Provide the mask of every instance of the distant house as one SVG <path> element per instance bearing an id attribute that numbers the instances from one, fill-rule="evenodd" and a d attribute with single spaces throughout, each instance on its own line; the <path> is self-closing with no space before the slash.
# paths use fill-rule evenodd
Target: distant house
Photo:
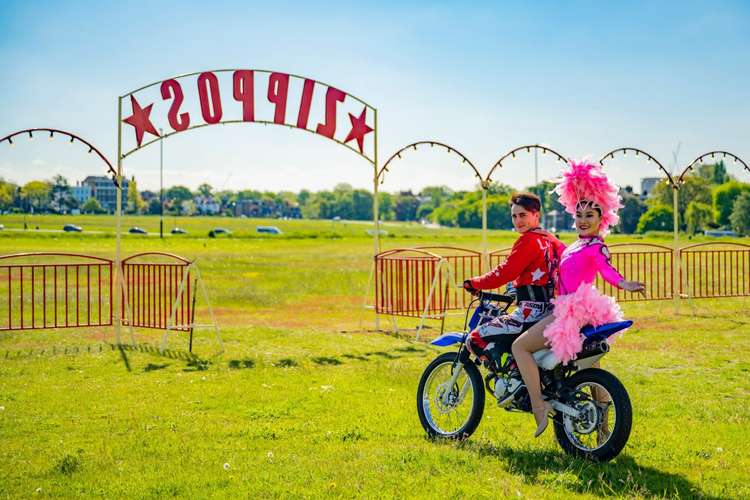
<path id="1" fill-rule="evenodd" d="M 196 196 L 194 199 L 195 207 L 197 212 L 202 215 L 215 215 L 221 212 L 221 208 L 220 203 L 212 197 L 200 196 Z"/>
<path id="2" fill-rule="evenodd" d="M 78 203 L 81 207 L 87 200 L 93 196 L 93 191 L 90 185 L 79 183 L 71 188 L 71 195 Z"/>
<path id="3" fill-rule="evenodd" d="M 664 179 L 660 177 L 649 177 L 641 179 L 641 198 L 644 199 L 648 197 L 652 192 L 655 186 Z"/>
<path id="4" fill-rule="evenodd" d="M 102 176 L 88 176 L 82 181 L 81 185 L 89 186 L 91 190 L 91 195 L 99 202 L 102 207 L 110 213 L 114 213 L 116 209 L 117 195 L 117 188 L 109 177 Z M 122 181 L 122 194 L 121 199 L 123 210 L 127 203 L 127 193 L 129 185 L 129 180 L 123 176 Z"/>

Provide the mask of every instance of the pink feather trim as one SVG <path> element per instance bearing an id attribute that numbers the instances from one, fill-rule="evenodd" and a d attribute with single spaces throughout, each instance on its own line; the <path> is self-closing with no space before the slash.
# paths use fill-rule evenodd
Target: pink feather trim
<path id="1" fill-rule="evenodd" d="M 619 220 L 617 212 L 622 206 L 618 188 L 605 175 L 600 164 L 594 163 L 587 159 L 579 160 L 570 160 L 568 167 L 563 173 L 562 178 L 554 190 L 559 196 L 559 201 L 571 215 L 575 215 L 576 207 L 581 200 L 587 200 L 595 202 L 602 209 L 602 219 L 600 230 L 603 235 L 607 233 L 609 227 L 616 225 Z"/>
<path id="2" fill-rule="evenodd" d="M 554 319 L 545 329 L 543 334 L 555 355 L 564 363 L 574 359 L 581 350 L 583 341 L 583 337 L 580 333 L 581 328 L 586 325 L 599 326 L 603 324 L 619 321 L 623 318 L 621 309 L 613 298 L 604 295 L 591 284 L 582 283 L 574 293 L 559 296 L 551 301 L 554 305 L 553 313 Z"/>

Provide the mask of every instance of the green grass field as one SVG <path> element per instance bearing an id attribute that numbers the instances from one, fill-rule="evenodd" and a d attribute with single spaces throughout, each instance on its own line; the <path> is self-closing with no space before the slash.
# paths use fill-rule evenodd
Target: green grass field
<path id="1" fill-rule="evenodd" d="M 11 498 L 39 496 L 167 497 L 469 497 L 592 498 L 608 495 L 627 497 L 750 498 L 750 384 L 750 299 L 684 301 L 677 316 L 670 302 L 627 303 L 622 307 L 635 324 L 614 346 L 602 365 L 620 377 L 629 391 L 634 410 L 633 431 L 625 451 L 610 464 L 595 464 L 569 458 L 557 446 L 552 431 L 533 439 L 533 419 L 488 406 L 478 431 L 463 444 L 427 441 L 416 414 L 416 387 L 423 368 L 441 351 L 410 337 L 416 321 L 400 320 L 401 336 L 373 332 L 373 313 L 363 309 L 373 247 L 366 224 L 323 221 L 282 221 L 169 217 L 167 229 L 174 223 L 191 234 L 164 238 L 129 235 L 123 239 L 123 255 L 144 251 L 169 251 L 198 261 L 221 331 L 225 352 L 217 357 L 218 342 L 211 330 L 196 330 L 195 357 L 188 356 L 186 334 L 171 334 L 166 353 L 148 347 L 161 341 L 160 331 L 136 330 L 137 349 L 113 350 L 113 329 L 48 330 L 0 333 L 0 495 Z M 27 219 L 41 231 L 0 231 L 0 255 L 26 251 L 67 251 L 114 257 L 113 218 L 40 216 Z M 383 248 L 443 243 L 479 249 L 480 231 L 431 229 L 412 224 L 387 224 Z M 69 221 L 103 233 L 67 234 L 40 230 L 60 228 Z M 504 248 L 514 241 L 513 233 L 491 232 L 489 248 Z M 123 222 L 158 232 L 158 217 L 137 217 Z M 279 225 L 285 235 L 260 237 L 253 229 L 257 225 Z M 233 230 L 233 237 L 206 238 L 207 232 L 216 225 Z M 6 229 L 22 228 L 22 216 L 1 216 Z M 670 234 L 639 239 L 670 245 Z M 199 302 L 197 321 L 208 321 L 206 306 Z M 452 315 L 448 326 L 461 327 L 462 318 Z M 633 241 L 633 237 L 613 236 L 609 242 Z M 437 322 L 426 333 L 434 336 Z"/>

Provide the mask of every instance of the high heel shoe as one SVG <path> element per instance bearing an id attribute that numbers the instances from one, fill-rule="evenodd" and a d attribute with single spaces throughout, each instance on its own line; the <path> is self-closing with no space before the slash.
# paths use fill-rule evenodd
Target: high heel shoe
<path id="1" fill-rule="evenodd" d="M 548 402 L 544 402 L 542 407 L 531 409 L 537 424 L 537 428 L 534 437 L 539 437 L 546 429 L 548 425 L 548 413 L 552 410 L 552 406 Z"/>

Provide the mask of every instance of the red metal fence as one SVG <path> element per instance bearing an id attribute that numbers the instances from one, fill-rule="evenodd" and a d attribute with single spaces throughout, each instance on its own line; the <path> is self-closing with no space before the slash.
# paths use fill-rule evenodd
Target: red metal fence
<path id="1" fill-rule="evenodd" d="M 441 269 L 441 257 L 425 250 L 411 249 L 395 249 L 379 253 L 375 259 L 375 286 L 376 296 L 375 305 L 377 313 L 400 316 L 419 317 L 426 313 L 426 318 L 439 318 L 445 309 L 445 301 L 447 297 L 443 288 L 448 284 Z"/>
<path id="2" fill-rule="evenodd" d="M 614 297 L 619 301 L 662 300 L 673 298 L 674 281 L 673 249 L 662 245 L 638 243 L 621 243 L 608 245 L 612 264 L 626 279 L 644 283 L 646 287 L 646 298 L 641 295 L 624 291 L 606 282 L 597 276 L 596 286 L 604 293 Z"/>
<path id="3" fill-rule="evenodd" d="M 476 251 L 454 247 L 419 247 L 415 249 L 402 249 L 387 251 L 376 256 L 376 311 L 381 314 L 421 316 L 425 286 L 428 291 L 434 274 L 422 285 L 419 278 L 415 280 L 416 262 L 429 261 L 432 274 L 437 272 L 435 295 L 427 317 L 442 317 L 446 311 L 465 309 L 470 297 L 459 288 L 463 280 L 481 273 L 481 254 Z M 680 273 L 679 290 L 682 297 L 701 298 L 750 296 L 750 245 L 731 243 L 703 243 L 686 247 L 680 250 Z M 618 243 L 609 246 L 612 263 L 626 279 L 643 282 L 646 286 L 646 297 L 623 291 L 598 278 L 596 284 L 603 293 L 613 296 L 619 301 L 664 300 L 675 298 L 675 266 L 673 249 L 662 245 L 639 243 Z M 492 269 L 502 263 L 509 255 L 510 247 L 489 252 L 489 264 Z M 408 252 L 423 252 L 419 257 Z"/>
<path id="4" fill-rule="evenodd" d="M 176 255 L 158 252 L 148 252 L 131 256 L 122 261 L 122 273 L 124 281 L 122 317 L 123 325 L 146 328 L 167 329 L 189 331 L 193 320 L 194 307 L 193 300 L 194 291 L 191 285 L 190 261 Z"/>
<path id="5" fill-rule="evenodd" d="M 0 303 L 5 310 L 0 309 L 0 330 L 14 330 L 98 326 L 112 325 L 112 260 L 102 258 L 68 253 L 37 252 L 0 256 Z"/>
<path id="6" fill-rule="evenodd" d="M 750 245 L 734 243 L 701 243 L 681 248 L 681 296 L 695 298 L 736 297 L 750 295 Z"/>
<path id="7" fill-rule="evenodd" d="M 452 283 L 449 283 L 450 275 L 455 280 L 455 284 L 461 284 L 464 280 L 472 277 L 481 274 L 481 253 L 476 251 L 456 247 L 444 246 L 423 246 L 415 248 L 421 250 L 428 251 L 444 259 L 443 273 L 447 287 L 445 293 L 444 301 L 446 310 L 465 309 L 472 298 Z M 450 274 L 447 272 L 450 268 Z"/>

